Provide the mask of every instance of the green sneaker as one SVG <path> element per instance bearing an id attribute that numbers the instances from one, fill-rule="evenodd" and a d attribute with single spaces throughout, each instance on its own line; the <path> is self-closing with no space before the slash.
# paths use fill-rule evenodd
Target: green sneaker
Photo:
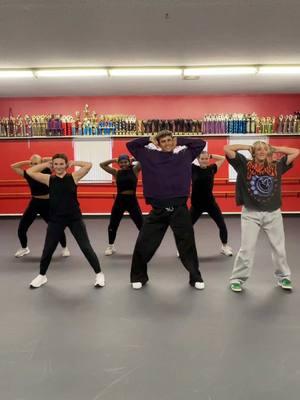
<path id="1" fill-rule="evenodd" d="M 292 284 L 290 280 L 286 278 L 283 279 L 279 281 L 278 280 L 278 285 L 282 288 L 286 290 L 292 290 Z"/>
<path id="2" fill-rule="evenodd" d="M 231 290 L 235 292 L 240 292 L 244 289 L 242 289 L 242 284 L 238 282 L 233 282 L 235 283 L 231 283 L 230 286 Z"/>

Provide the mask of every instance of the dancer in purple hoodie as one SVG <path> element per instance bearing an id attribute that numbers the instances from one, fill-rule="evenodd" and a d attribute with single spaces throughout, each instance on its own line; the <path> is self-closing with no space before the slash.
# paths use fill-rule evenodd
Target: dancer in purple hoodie
<path id="1" fill-rule="evenodd" d="M 131 270 L 131 281 L 133 289 L 140 289 L 148 281 L 147 264 L 152 258 L 160 244 L 169 225 L 173 231 L 182 263 L 190 275 L 189 284 L 197 289 L 204 289 L 204 283 L 200 271 L 192 223 L 186 203 L 190 192 L 192 162 L 201 152 L 206 144 L 203 140 L 180 137 L 173 137 L 171 131 L 164 130 L 159 132 L 154 138 L 139 138 L 127 143 L 127 147 L 136 160 L 140 162 L 143 176 L 143 189 L 146 202 L 152 206 L 151 212 L 145 219 L 144 224 L 138 236 L 133 255 Z"/>

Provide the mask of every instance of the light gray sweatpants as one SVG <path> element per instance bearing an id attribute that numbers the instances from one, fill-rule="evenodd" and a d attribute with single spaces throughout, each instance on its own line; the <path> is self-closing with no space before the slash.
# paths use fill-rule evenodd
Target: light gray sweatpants
<path id="1" fill-rule="evenodd" d="M 291 272 L 287 262 L 285 246 L 285 239 L 283 223 L 281 211 L 280 209 L 270 212 L 257 211 L 243 207 L 241 218 L 241 247 L 235 259 L 234 265 L 230 281 L 232 283 L 236 282 L 243 283 L 248 279 L 252 270 L 258 236 L 261 229 L 266 233 L 271 245 L 273 263 L 275 267 L 275 275 L 278 280 L 285 278 L 290 278 Z"/>

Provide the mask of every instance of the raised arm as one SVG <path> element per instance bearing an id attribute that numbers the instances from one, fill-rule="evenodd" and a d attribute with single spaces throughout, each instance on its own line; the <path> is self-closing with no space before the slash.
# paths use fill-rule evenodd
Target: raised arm
<path id="1" fill-rule="evenodd" d="M 252 146 L 250 145 L 236 144 L 232 144 L 234 145 L 225 145 L 224 147 L 225 155 L 230 159 L 234 159 L 236 156 L 236 152 L 240 150 L 248 150 L 251 154 L 252 148 Z"/>
<path id="2" fill-rule="evenodd" d="M 18 162 L 11 164 L 11 168 L 19 175 L 23 177 L 24 177 L 24 171 L 23 167 L 28 166 L 32 163 L 31 162 L 30 160 L 26 160 Z"/>
<path id="3" fill-rule="evenodd" d="M 140 155 L 144 149 L 146 145 L 147 145 L 151 142 L 150 141 L 149 137 L 145 137 L 141 138 L 135 139 L 127 143 L 126 144 L 127 148 L 132 155 L 133 155 L 135 159 L 139 161 Z"/>
<path id="4" fill-rule="evenodd" d="M 201 139 L 190 138 L 184 137 L 177 137 L 179 136 L 176 137 L 177 145 L 181 146 L 185 146 L 190 150 L 192 158 L 192 161 L 200 154 L 206 145 L 206 142 Z"/>
<path id="5" fill-rule="evenodd" d="M 133 172 L 134 172 L 137 177 L 141 169 L 141 165 L 140 162 L 136 161 L 133 157 L 131 160 L 134 164 L 133 165 Z"/>
<path id="6" fill-rule="evenodd" d="M 39 182 L 47 185 L 48 186 L 49 186 L 50 176 L 50 174 L 45 174 L 40 172 L 47 168 L 51 169 L 52 167 L 52 163 L 49 161 L 47 161 L 31 167 L 28 169 L 26 171 L 29 176 Z"/>
<path id="7" fill-rule="evenodd" d="M 212 154 L 210 154 L 210 159 L 213 159 L 214 160 L 216 165 L 217 165 L 217 169 L 219 169 L 223 164 L 225 160 L 225 157 L 220 155 Z"/>
<path id="8" fill-rule="evenodd" d="M 116 159 L 111 159 L 100 163 L 99 166 L 104 170 L 110 174 L 116 177 L 117 171 L 116 169 L 109 166 L 109 165 L 113 163 L 117 163 L 118 161 L 118 159 L 114 158 Z"/>
<path id="9" fill-rule="evenodd" d="M 72 173 L 73 178 L 76 184 L 78 183 L 80 179 L 81 179 L 86 175 L 87 175 L 91 168 L 92 168 L 92 164 L 91 162 L 79 161 L 70 161 L 69 163 L 69 167 L 80 167 L 79 170 L 76 171 Z"/>
<path id="10" fill-rule="evenodd" d="M 300 150 L 295 148 L 291 148 L 282 146 L 271 146 L 271 150 L 274 152 L 278 153 L 282 153 L 286 155 L 287 155 L 287 159 L 286 164 L 288 165 L 292 163 L 299 155 L 300 154 Z"/>

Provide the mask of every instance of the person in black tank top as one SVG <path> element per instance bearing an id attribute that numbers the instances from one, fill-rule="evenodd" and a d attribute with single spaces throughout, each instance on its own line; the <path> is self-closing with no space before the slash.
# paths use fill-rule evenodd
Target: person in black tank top
<path id="1" fill-rule="evenodd" d="M 124 212 L 127 211 L 138 229 L 139 231 L 141 229 L 143 222 L 143 218 L 136 194 L 136 190 L 138 179 L 138 174 L 140 170 L 140 165 L 138 162 L 134 167 L 131 163 L 129 156 L 126 154 L 122 154 L 118 158 L 105 161 L 100 163 L 100 167 L 115 177 L 117 188 L 117 195 L 112 208 L 110 220 L 108 228 L 108 233 L 109 245 L 105 251 L 105 255 L 108 256 L 112 255 L 116 251 L 114 244 L 118 228 L 123 216 Z M 118 163 L 120 169 L 115 169 L 109 166 L 113 163 Z"/>
<path id="2" fill-rule="evenodd" d="M 210 155 L 204 150 L 197 159 L 199 163 L 199 166 L 192 163 L 192 183 L 191 206 L 190 213 L 193 225 L 194 225 L 201 216 L 203 212 L 207 212 L 217 225 L 219 229 L 219 234 L 222 244 L 221 249 L 221 253 L 227 256 L 232 256 L 232 249 L 228 244 L 228 234 L 226 225 L 220 208 L 217 203 L 213 194 L 214 176 L 225 160 L 225 157 L 217 155 Z M 215 160 L 214 164 L 210 164 L 210 158 Z"/>
<path id="3" fill-rule="evenodd" d="M 51 160 L 51 158 L 47 157 L 43 158 L 36 154 L 28 160 L 18 162 L 11 165 L 11 168 L 19 175 L 26 179 L 31 192 L 31 199 L 21 218 L 18 229 L 18 236 L 22 247 L 15 253 L 15 257 L 22 257 L 30 253 L 28 246 L 27 231 L 36 218 L 38 214 L 43 218 L 47 224 L 49 220 L 49 188 L 48 186 L 33 179 L 28 175 L 26 170 L 22 167 L 38 165 L 43 162 Z M 62 256 L 66 257 L 71 254 L 66 246 L 66 238 L 63 231 L 60 241 L 62 248 Z M 45 168 L 41 173 L 51 175 L 51 171 L 49 168 Z"/>
<path id="4" fill-rule="evenodd" d="M 104 275 L 101 271 L 99 260 L 90 243 L 77 198 L 77 184 L 91 169 L 93 163 L 80 161 L 70 161 L 69 163 L 65 154 L 57 154 L 52 157 L 52 163 L 46 163 L 32 167 L 27 171 L 28 175 L 37 181 L 46 184 L 49 188 L 50 214 L 46 238 L 44 247 L 40 263 L 40 273 L 30 284 L 30 288 L 37 288 L 45 284 L 47 281 L 46 273 L 53 254 L 57 246 L 60 236 L 67 226 L 75 238 L 81 250 L 84 254 L 96 275 L 95 287 L 103 287 L 105 283 Z M 44 168 L 49 166 L 52 165 L 55 174 L 51 176 L 40 173 Z M 67 168 L 77 166 L 81 168 L 71 174 L 67 173 Z"/>

